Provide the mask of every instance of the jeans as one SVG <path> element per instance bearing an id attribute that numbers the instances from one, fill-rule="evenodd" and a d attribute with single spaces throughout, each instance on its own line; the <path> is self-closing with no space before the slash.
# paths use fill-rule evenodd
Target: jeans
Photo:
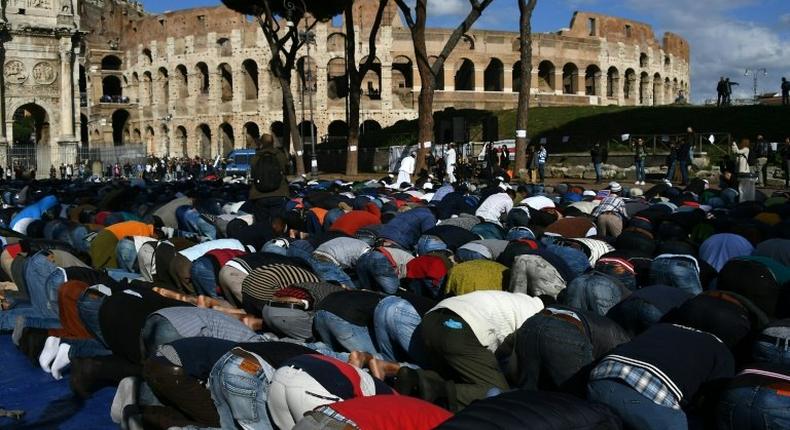
<path id="1" fill-rule="evenodd" d="M 367 352 L 374 355 L 379 356 L 375 347 L 369 331 L 367 327 L 355 325 L 327 311 L 321 310 L 316 312 L 314 319 L 314 327 L 322 341 L 336 350 L 343 349 L 350 352 L 357 351 Z"/>
<path id="2" fill-rule="evenodd" d="M 57 292 L 60 286 L 65 280 L 65 273 L 51 262 L 43 252 L 39 252 L 26 260 L 24 272 L 25 282 L 28 287 L 28 293 L 30 297 L 30 304 L 36 311 L 39 317 L 59 319 L 58 300 Z"/>
<path id="3" fill-rule="evenodd" d="M 645 159 L 635 160 L 635 171 L 636 181 L 645 181 L 646 174 L 645 173 Z"/>
<path id="4" fill-rule="evenodd" d="M 596 272 L 592 272 L 575 278 L 564 291 L 560 293 L 561 303 L 568 306 L 584 310 L 589 310 L 599 315 L 603 316 L 622 299 L 623 292 L 621 287 L 611 277 Z"/>
<path id="5" fill-rule="evenodd" d="M 761 186 L 767 186 L 767 173 L 768 161 L 767 157 L 760 157 L 756 159 L 756 163 L 754 167 L 755 172 L 759 178 L 759 182 Z"/>
<path id="6" fill-rule="evenodd" d="M 790 428 L 790 410 L 788 406 L 790 399 L 787 389 L 788 384 L 784 382 L 785 389 L 768 386 L 745 386 L 727 389 L 722 395 L 717 410 L 717 428 L 723 430 L 769 430 Z"/>
<path id="7" fill-rule="evenodd" d="M 443 250 L 447 249 L 447 245 L 439 238 L 435 236 L 429 235 L 424 235 L 419 238 L 417 244 L 417 255 L 425 255 L 433 251 Z"/>
<path id="8" fill-rule="evenodd" d="M 183 215 L 184 222 L 191 232 L 197 233 L 212 240 L 216 240 L 216 228 L 201 217 L 199 212 L 197 210 L 190 208 Z"/>
<path id="9" fill-rule="evenodd" d="M 627 428 L 645 430 L 683 430 L 688 428 L 686 416 L 682 410 L 677 410 L 657 404 L 621 381 L 610 379 L 589 381 L 588 388 L 588 399 L 594 401 L 606 404 L 618 414 Z"/>
<path id="10" fill-rule="evenodd" d="M 546 389 L 552 390 L 572 388 L 568 385 L 574 385 L 572 392 L 583 394 L 583 386 L 586 376 L 573 378 L 586 366 L 594 361 L 592 345 L 587 334 L 574 324 L 554 316 L 539 313 L 529 318 L 516 333 L 515 353 L 518 361 L 519 376 L 516 383 L 523 389 L 531 390 Z"/>
<path id="11" fill-rule="evenodd" d="M 672 182 L 675 175 L 675 169 L 677 165 L 678 162 L 676 160 L 672 160 L 669 164 L 666 179 L 671 182 Z"/>
<path id="12" fill-rule="evenodd" d="M 784 173 L 785 183 L 785 187 L 789 187 L 790 185 L 790 159 L 786 159 L 782 161 L 782 165 Z"/>
<path id="13" fill-rule="evenodd" d="M 760 362 L 767 362 L 777 364 L 790 365 L 790 327 L 771 327 L 764 330 L 763 333 L 776 337 L 776 341 L 772 343 L 767 340 L 758 339 L 753 345 L 752 356 L 755 361 Z"/>
<path id="14" fill-rule="evenodd" d="M 661 319 L 664 314 L 658 307 L 651 303 L 639 298 L 627 298 L 619 303 L 608 312 L 606 316 L 618 323 L 622 327 L 627 331 L 634 334 L 638 334 L 646 330 Z"/>
<path id="15" fill-rule="evenodd" d="M 268 389 L 272 379 L 275 369 L 265 361 L 254 355 L 236 348 L 227 353 L 214 365 L 209 378 L 209 387 L 211 395 L 218 412 L 222 429 L 231 429 L 236 428 L 236 423 L 245 430 L 257 429 L 268 430 L 273 429 L 267 408 Z M 256 362 L 251 366 L 240 367 L 247 361 L 251 359 L 244 354 L 256 357 Z"/>
<path id="16" fill-rule="evenodd" d="M 287 256 L 300 258 L 308 263 L 319 278 L 324 282 L 332 282 L 337 283 L 351 289 L 357 288 L 349 275 L 338 266 L 334 264 L 318 260 L 313 257 L 311 253 L 299 247 L 289 246 L 287 252 Z"/>
<path id="17" fill-rule="evenodd" d="M 416 310 L 408 301 L 396 296 L 389 296 L 380 301 L 374 312 L 374 331 L 378 348 L 384 358 L 390 361 L 407 361 L 422 365 L 426 363 L 421 339 L 417 328 L 422 320 Z"/>
<path id="18" fill-rule="evenodd" d="M 168 319 L 158 314 L 153 314 L 148 316 L 144 325 L 141 331 L 141 336 L 140 340 L 142 349 L 142 358 L 145 359 L 154 354 L 158 346 L 166 344 L 184 337 L 179 333 Z"/>
<path id="19" fill-rule="evenodd" d="M 212 261 L 213 257 L 205 255 L 193 261 L 190 271 L 192 285 L 197 295 L 204 295 L 215 298 L 219 297 L 217 290 L 217 273 L 215 273 L 214 264 Z"/>
<path id="20" fill-rule="evenodd" d="M 540 181 L 541 184 L 545 182 L 545 163 L 538 163 L 538 173 Z"/>
<path id="21" fill-rule="evenodd" d="M 99 317 L 99 312 L 105 298 L 102 294 L 95 292 L 94 287 L 90 287 L 84 291 L 77 301 L 77 310 L 81 321 L 87 330 L 97 339 L 106 345 L 101 329 Z"/>
<path id="22" fill-rule="evenodd" d="M 602 177 L 602 173 L 601 171 L 602 167 L 602 163 L 598 162 L 600 163 L 593 163 L 593 165 L 595 173 L 595 179 L 596 183 L 601 182 Z"/>
<path id="23" fill-rule="evenodd" d="M 688 184 L 688 161 L 685 159 L 681 159 L 679 162 L 682 180 L 682 184 L 684 185 Z"/>
<path id="24" fill-rule="evenodd" d="M 672 286 L 688 292 L 694 295 L 700 294 L 702 291 L 698 270 L 693 262 L 686 258 L 670 257 L 656 258 L 651 264 L 650 273 L 650 285 L 663 285 Z"/>
<path id="25" fill-rule="evenodd" d="M 382 291 L 388 294 L 395 294 L 400 286 L 400 282 L 396 272 L 389 260 L 380 252 L 374 250 L 364 254 L 359 258 L 356 266 L 360 289 L 377 290 Z"/>
<path id="26" fill-rule="evenodd" d="M 116 247 L 117 260 L 119 268 L 127 272 L 135 272 L 137 267 L 137 250 L 134 243 L 134 240 L 129 238 L 124 238 L 119 241 Z"/>
<path id="27" fill-rule="evenodd" d="M 142 277 L 139 273 L 126 271 L 122 269 L 113 269 L 107 268 L 105 270 L 108 276 L 117 282 L 121 282 L 125 279 L 131 280 L 135 280 L 142 279 Z"/>

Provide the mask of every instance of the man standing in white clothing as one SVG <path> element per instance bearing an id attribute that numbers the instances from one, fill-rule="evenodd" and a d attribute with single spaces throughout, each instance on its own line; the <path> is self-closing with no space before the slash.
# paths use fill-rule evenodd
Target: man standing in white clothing
<path id="1" fill-rule="evenodd" d="M 404 157 L 400 164 L 398 177 L 395 185 L 398 189 L 402 183 L 406 183 L 411 184 L 411 176 L 414 172 L 415 166 L 415 153 L 412 151 L 408 156 Z"/>
<path id="2" fill-rule="evenodd" d="M 450 143 L 445 159 L 446 167 L 447 182 L 451 184 L 456 182 L 456 178 L 454 174 L 455 170 L 456 160 L 456 152 L 454 143 Z"/>

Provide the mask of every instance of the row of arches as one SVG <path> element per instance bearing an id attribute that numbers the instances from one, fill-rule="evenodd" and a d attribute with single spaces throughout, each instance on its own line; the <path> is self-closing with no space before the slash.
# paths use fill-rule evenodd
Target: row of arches
<path id="1" fill-rule="evenodd" d="M 178 153 L 173 151 L 178 150 L 183 156 L 209 158 L 215 157 L 219 154 L 224 156 L 237 147 L 254 148 L 257 140 L 261 134 L 261 129 L 257 123 L 250 121 L 243 124 L 240 135 L 229 122 L 222 122 L 215 130 L 206 123 L 199 123 L 191 132 L 183 125 L 174 126 L 172 137 L 175 142 L 171 142 L 170 129 L 167 124 L 160 124 L 157 129 L 152 124 L 141 128 L 129 126 L 130 113 L 124 109 L 118 109 L 112 115 L 112 142 L 115 147 L 127 144 L 143 144 L 148 153 Z M 348 126 L 345 121 L 335 120 L 330 123 L 325 131 L 320 134 L 315 124 L 310 121 L 303 121 L 297 126 L 304 144 L 310 144 L 312 136 L 316 136 L 318 142 L 337 140 L 346 141 L 348 134 Z M 285 137 L 286 126 L 282 121 L 274 121 L 266 131 L 279 139 Z M 381 130 L 381 125 L 377 121 L 368 119 L 362 122 L 360 126 L 361 135 Z M 101 144 L 101 134 L 97 129 L 93 134 L 94 144 Z M 87 140 L 87 127 L 83 138 Z M 191 136 L 192 144 L 188 143 Z"/>
<path id="2" fill-rule="evenodd" d="M 259 66 L 252 58 L 241 62 L 241 73 L 237 76 L 229 63 L 220 63 L 213 72 L 218 79 L 211 80 L 212 72 L 206 62 L 197 62 L 190 72 L 184 64 L 177 65 L 172 75 L 164 66 L 154 71 L 132 72 L 130 82 L 115 75 L 104 76 L 102 84 L 104 96 L 123 96 L 124 87 L 130 93 L 129 98 L 143 105 L 158 104 L 155 97 L 158 93 L 158 103 L 166 106 L 169 102 L 171 81 L 176 87 L 175 97 L 182 99 L 189 97 L 190 93 L 208 95 L 213 84 L 220 85 L 218 92 L 221 103 L 233 101 L 236 85 L 241 85 L 242 100 L 257 100 L 259 95 Z M 549 59 L 538 63 L 536 87 L 539 93 L 580 94 L 595 96 L 617 97 L 622 89 L 623 99 L 630 100 L 641 94 L 636 71 L 631 67 L 621 74 L 617 67 L 610 67 L 605 75 L 598 65 L 592 64 L 582 70 L 574 63 L 567 63 L 559 70 Z M 512 91 L 517 93 L 521 79 L 521 68 L 519 60 L 507 72 L 503 62 L 497 58 L 490 58 L 482 74 L 482 83 L 473 60 L 462 58 L 455 65 L 453 88 L 457 91 L 474 91 L 501 92 L 506 90 L 505 74 L 510 73 Z M 348 81 L 346 71 L 345 59 L 337 57 L 329 60 L 326 66 L 326 89 L 328 99 L 333 100 L 345 98 L 348 93 Z M 414 83 L 414 62 L 407 56 L 396 56 L 391 63 L 393 92 L 412 90 Z M 296 65 L 296 74 L 300 84 L 307 90 L 316 91 L 319 71 L 318 63 L 310 58 L 301 56 Z M 374 59 L 372 67 L 363 78 L 362 85 L 363 95 L 374 99 L 381 98 L 382 64 L 378 59 Z M 445 74 L 443 68 L 438 75 L 436 90 L 445 90 Z M 675 93 L 687 89 L 686 82 L 674 79 Z M 643 71 L 639 77 L 647 76 L 651 80 L 661 79 L 659 72 L 652 76 Z M 368 59 L 364 58 L 359 63 L 363 63 Z M 605 81 L 606 92 L 602 89 Z M 234 82 L 240 77 L 242 82 Z"/>

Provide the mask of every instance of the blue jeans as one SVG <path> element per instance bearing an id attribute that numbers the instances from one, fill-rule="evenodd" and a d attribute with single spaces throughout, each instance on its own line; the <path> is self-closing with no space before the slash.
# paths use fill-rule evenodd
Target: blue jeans
<path id="1" fill-rule="evenodd" d="M 212 262 L 213 256 L 205 255 L 193 261 L 190 271 L 191 281 L 196 293 L 199 295 L 204 295 L 215 298 L 219 297 L 217 291 L 217 273 L 215 273 L 214 263 Z"/>
<path id="2" fill-rule="evenodd" d="M 417 245 L 417 251 L 418 255 L 425 255 L 433 251 L 443 250 L 447 249 L 447 246 L 442 240 L 435 236 L 429 235 L 424 235 L 419 238 Z"/>
<path id="3" fill-rule="evenodd" d="M 643 159 L 639 160 L 635 160 L 635 171 L 636 181 L 645 181 L 645 161 L 646 160 Z"/>
<path id="4" fill-rule="evenodd" d="M 265 361 L 255 360 L 259 366 L 254 374 L 241 369 L 245 359 L 234 349 L 227 353 L 214 365 L 209 378 L 209 387 L 213 401 L 217 408 L 222 428 L 227 429 L 237 428 L 236 423 L 246 429 L 253 429 L 269 430 L 273 429 L 267 408 L 268 389 L 272 379 L 275 369 Z"/>
<path id="5" fill-rule="evenodd" d="M 674 178 L 675 170 L 677 164 L 677 160 L 672 160 L 674 161 L 671 161 L 668 167 L 668 171 L 667 174 L 666 179 L 672 182 L 673 178 Z"/>
<path id="6" fill-rule="evenodd" d="M 144 359 L 154 354 L 158 346 L 166 344 L 184 337 L 179 333 L 168 319 L 158 314 L 153 314 L 148 316 L 144 325 L 141 331 L 141 344 L 143 349 L 141 357 Z"/>
<path id="7" fill-rule="evenodd" d="M 693 262 L 685 258 L 671 257 L 666 258 L 657 258 L 652 262 L 650 270 L 650 285 L 663 285 L 672 286 L 688 292 L 694 295 L 700 294 L 702 291 L 698 270 Z"/>
<path id="8" fill-rule="evenodd" d="M 343 349 L 350 352 L 357 351 L 367 352 L 374 355 L 378 355 L 369 331 L 367 327 L 354 325 L 332 313 L 322 310 L 320 310 L 315 313 L 314 322 L 315 330 L 317 331 L 321 340 L 335 350 L 339 350 Z"/>
<path id="9" fill-rule="evenodd" d="M 117 260 L 119 268 L 127 272 L 135 272 L 137 265 L 137 251 L 133 239 L 125 238 L 119 241 L 116 247 Z"/>
<path id="10" fill-rule="evenodd" d="M 77 309 L 80 319 L 87 330 L 97 339 L 106 345 L 104 341 L 99 318 L 99 312 L 105 298 L 103 296 L 93 294 L 92 290 L 94 287 L 85 290 L 77 301 Z"/>
<path id="11" fill-rule="evenodd" d="M 677 410 L 657 404 L 621 381 L 609 379 L 589 381 L 588 388 L 588 399 L 608 405 L 618 414 L 623 421 L 626 428 L 650 430 L 683 430 L 688 428 L 686 414 L 681 410 Z"/>
<path id="12" fill-rule="evenodd" d="M 386 360 L 393 361 L 408 361 L 422 366 L 426 362 L 419 333 L 416 329 L 422 320 L 416 310 L 408 301 L 396 296 L 389 296 L 380 301 L 374 312 L 374 330 L 378 349 Z"/>
<path id="13" fill-rule="evenodd" d="M 131 280 L 142 279 L 142 275 L 138 273 L 134 272 L 129 272 L 122 269 L 111 269 L 107 268 L 105 270 L 108 276 L 119 283 L 125 279 Z"/>
<path id="14" fill-rule="evenodd" d="M 623 300 L 614 307 L 607 313 L 607 317 L 615 321 L 627 331 L 634 334 L 641 333 L 660 320 L 664 314 L 660 309 L 653 304 L 641 299 L 635 298 Z"/>
<path id="15" fill-rule="evenodd" d="M 542 388 L 555 390 L 561 388 L 565 389 L 575 375 L 588 365 L 594 361 L 592 344 L 586 334 L 573 324 L 557 317 L 540 313 L 531 317 L 516 331 L 515 351 L 518 362 L 519 375 L 516 382 L 522 389 L 535 390 Z M 574 391 L 582 390 L 579 385 Z"/>
<path id="16" fill-rule="evenodd" d="M 688 161 L 685 159 L 681 159 L 679 162 L 681 173 L 682 180 L 682 184 L 688 184 Z"/>
<path id="17" fill-rule="evenodd" d="M 602 178 L 602 170 L 601 172 L 602 167 L 602 163 L 593 163 L 596 179 L 595 177 L 596 182 L 600 182 Z"/>
<path id="18" fill-rule="evenodd" d="M 574 279 L 560 295 L 562 304 L 576 308 L 591 311 L 599 315 L 604 316 L 614 306 L 621 301 L 623 292 L 615 280 L 606 275 L 596 272 L 592 272 L 580 276 Z"/>
<path id="19" fill-rule="evenodd" d="M 766 340 L 759 340 L 754 343 L 752 354 L 753 359 L 758 362 L 766 362 L 778 364 L 790 365 L 790 336 L 790 327 L 772 327 L 768 329 L 772 332 L 770 334 L 780 339 L 780 340 L 772 344 Z"/>
<path id="20" fill-rule="evenodd" d="M 201 217 L 199 212 L 191 207 L 183 213 L 183 219 L 189 231 L 196 233 L 202 236 L 207 237 L 211 240 L 216 240 L 216 228 Z"/>
<path id="21" fill-rule="evenodd" d="M 334 264 L 318 260 L 313 257 L 311 253 L 300 247 L 289 246 L 287 252 L 287 256 L 300 258 L 309 264 L 317 276 L 324 282 L 335 282 L 348 288 L 355 289 L 356 287 L 350 276 L 338 266 Z"/>
<path id="22" fill-rule="evenodd" d="M 60 286 L 65 280 L 65 276 L 64 272 L 52 263 L 42 251 L 28 258 L 25 262 L 24 272 L 25 282 L 28 288 L 28 292 L 30 299 L 30 304 L 40 318 L 50 318 L 59 319 L 58 298 L 57 294 Z"/>
<path id="23" fill-rule="evenodd" d="M 70 242 L 74 248 L 78 251 L 88 253 L 91 245 L 85 240 L 89 233 L 88 229 L 85 226 L 79 225 L 75 226 L 69 230 L 69 234 Z"/>
<path id="24" fill-rule="evenodd" d="M 545 182 L 545 163 L 538 163 L 538 173 L 541 184 Z"/>
<path id="25" fill-rule="evenodd" d="M 729 388 L 722 395 L 717 410 L 717 428 L 723 430 L 769 430 L 790 428 L 790 396 L 775 388 L 763 386 Z"/>
<path id="26" fill-rule="evenodd" d="M 360 289 L 376 290 L 382 291 L 388 294 L 395 294 L 400 286 L 400 282 L 396 272 L 385 255 L 377 251 L 371 251 L 359 257 L 356 267 Z"/>

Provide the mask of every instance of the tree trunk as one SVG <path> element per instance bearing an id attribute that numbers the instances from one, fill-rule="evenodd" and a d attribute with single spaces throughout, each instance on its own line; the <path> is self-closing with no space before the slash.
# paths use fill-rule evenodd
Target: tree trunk
<path id="1" fill-rule="evenodd" d="M 356 175 L 358 172 L 358 147 L 360 128 L 361 89 L 361 83 L 357 73 L 351 73 L 351 83 L 347 97 L 349 97 L 349 108 L 348 117 L 349 121 L 348 128 L 348 151 L 346 169 L 346 175 Z"/>
<path id="2" fill-rule="evenodd" d="M 425 74 L 421 73 L 421 89 L 418 101 L 418 142 L 420 142 L 415 168 L 415 173 L 419 172 L 426 167 L 426 160 L 433 136 L 434 126 L 433 110 L 434 90 L 435 81 L 432 74 L 429 73 Z"/>
<path id="3" fill-rule="evenodd" d="M 283 119 L 287 121 L 287 127 L 290 132 L 292 144 L 296 159 L 296 175 L 302 176 L 305 172 L 303 148 L 301 138 L 296 120 L 295 105 L 289 81 L 281 77 L 278 78 L 282 91 L 284 116 L 288 117 Z"/>
<path id="4" fill-rule="evenodd" d="M 532 57 L 531 18 L 532 14 L 538 0 L 519 0 L 520 20 L 520 71 L 521 77 L 519 85 L 519 92 L 518 105 L 516 119 L 516 155 L 514 172 L 514 176 L 520 176 L 520 172 L 526 169 L 528 136 L 527 137 L 529 102 L 531 85 Z"/>

